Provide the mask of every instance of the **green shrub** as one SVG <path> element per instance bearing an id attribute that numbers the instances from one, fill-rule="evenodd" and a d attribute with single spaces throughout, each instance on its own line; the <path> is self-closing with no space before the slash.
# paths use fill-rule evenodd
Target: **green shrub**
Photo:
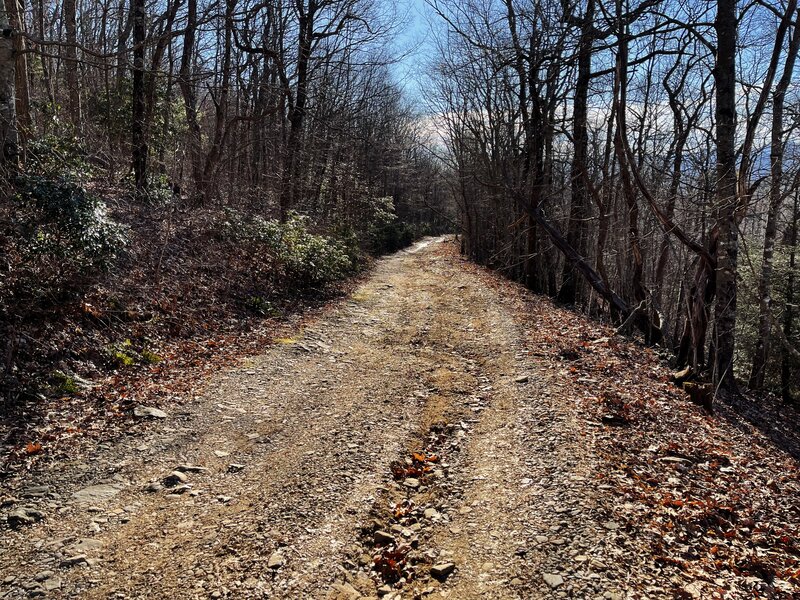
<path id="1" fill-rule="evenodd" d="M 130 339 L 127 339 L 122 342 L 114 345 L 108 348 L 108 353 L 112 363 L 113 363 L 117 366 L 131 366 L 138 360 L 139 355 L 134 349 Z"/>
<path id="2" fill-rule="evenodd" d="M 106 348 L 106 354 L 108 359 L 114 366 L 121 367 L 129 367 L 135 364 L 157 364 L 163 360 L 161 356 L 144 347 L 138 352 L 133 343 L 130 339 L 126 339 L 122 342 L 116 343 Z"/>
<path id="3" fill-rule="evenodd" d="M 275 317 L 280 316 L 281 312 L 273 303 L 261 296 L 249 296 L 244 303 L 249 310 L 258 315 L 268 317 Z"/>
<path id="4" fill-rule="evenodd" d="M 290 278 L 310 287 L 322 286 L 343 279 L 353 272 L 354 266 L 347 248 L 343 243 L 335 239 L 310 233 L 309 228 L 310 220 L 306 217 L 292 214 L 287 222 L 280 226 L 281 235 L 277 248 L 277 257 Z"/>
<path id="5" fill-rule="evenodd" d="M 355 202 L 355 210 L 351 210 L 352 214 L 347 219 L 340 221 L 339 229 L 344 232 L 343 237 L 355 240 L 360 240 L 360 244 L 356 241 L 351 242 L 356 247 L 360 246 L 372 255 L 377 256 L 394 252 L 409 246 L 417 239 L 426 233 L 426 227 L 418 225 L 413 225 L 399 219 L 395 211 L 394 200 L 391 196 L 379 197 L 364 196 Z"/>
<path id="6" fill-rule="evenodd" d="M 16 300 L 35 301 L 55 297 L 63 291 L 81 287 L 85 282 L 111 266 L 126 244 L 125 230 L 107 216 L 105 204 L 74 183 L 64 180 L 52 180 L 40 177 L 27 177 L 17 182 L 18 194 L 14 197 L 10 218 L 10 234 L 4 244 L 9 257 L 10 273 L 0 287 L 7 300 L 14 296 Z"/>
<path id="7" fill-rule="evenodd" d="M 78 393 L 79 389 L 80 389 L 77 382 L 74 377 L 70 376 L 59 370 L 52 372 L 51 379 L 53 382 L 55 390 L 62 394 L 71 395 Z"/>
<path id="8" fill-rule="evenodd" d="M 395 219 L 394 221 L 384 224 L 380 227 L 373 230 L 370 236 L 370 250 L 375 254 L 383 254 L 395 252 L 411 245 L 420 235 L 413 226 Z"/>
<path id="9" fill-rule="evenodd" d="M 19 224 L 29 253 L 33 255 L 48 255 L 82 269 L 107 269 L 127 243 L 123 227 L 109 219 L 105 204 L 99 199 L 89 194 L 81 187 L 65 180 L 52 180 L 34 177 L 24 180 L 17 198 L 21 217 Z"/>
<path id="10" fill-rule="evenodd" d="M 231 208 L 225 208 L 225 220 L 222 224 L 222 236 L 235 242 L 262 244 L 274 248 L 279 246 L 283 235 L 283 226 L 277 221 L 265 219 L 259 216 L 249 216 Z"/>
<path id="11" fill-rule="evenodd" d="M 150 364 L 157 364 L 163 360 L 161 356 L 147 349 L 143 349 L 140 354 L 141 358 L 142 358 L 143 362 Z"/>
<path id="12" fill-rule="evenodd" d="M 760 332 L 760 304 L 758 286 L 761 275 L 761 258 L 763 254 L 763 239 L 755 236 L 745 236 L 744 240 L 750 256 L 756 257 L 751 264 L 748 260 L 738 272 L 739 284 L 737 307 L 737 337 L 736 374 L 742 381 L 747 381 Z M 786 306 L 790 266 L 790 246 L 777 243 L 774 249 L 772 274 L 771 279 L 772 315 L 777 321 L 772 327 L 782 327 Z M 765 388 L 780 394 L 782 359 L 783 350 L 777 334 L 775 331 L 771 335 L 771 358 L 765 366 Z M 800 340 L 796 337 L 791 342 L 797 345 Z M 798 388 L 794 385 L 793 391 Z"/>
<path id="13" fill-rule="evenodd" d="M 296 289 L 320 288 L 343 279 L 354 272 L 357 265 L 352 249 L 344 241 L 311 232 L 311 222 L 308 217 L 292 214 L 285 223 L 256 217 L 248 217 L 228 208 L 222 230 L 224 236 L 237 242 L 261 246 L 264 250 L 265 257 L 271 259 L 275 277 L 282 279 L 288 287 Z"/>
<path id="14" fill-rule="evenodd" d="M 88 158 L 89 153 L 83 143 L 77 136 L 70 134 L 48 134 L 32 140 L 28 144 L 26 169 L 28 174 L 33 176 L 54 179 L 63 179 L 81 181 L 88 179 L 92 174 L 92 168 Z"/>
<path id="15" fill-rule="evenodd" d="M 96 119 L 97 125 L 105 130 L 116 140 L 123 140 L 129 135 L 132 110 L 133 93 L 132 78 L 124 77 L 118 80 L 118 84 L 98 94 L 89 95 L 87 102 Z M 152 127 L 153 133 L 158 133 L 157 128 Z"/>

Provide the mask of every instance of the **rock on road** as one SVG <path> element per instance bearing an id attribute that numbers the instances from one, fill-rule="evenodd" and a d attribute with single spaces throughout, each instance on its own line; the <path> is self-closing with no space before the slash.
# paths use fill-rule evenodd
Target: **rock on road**
<path id="1" fill-rule="evenodd" d="M 114 442 L 102 470 L 67 464 L 25 501 L 45 514 L 41 522 L 4 533 L 0 542 L 0 597 L 167 598 L 521 598 L 562 597 L 621 598 L 625 576 L 613 571 L 614 549 L 604 541 L 614 528 L 595 507 L 590 456 L 577 446 L 573 418 L 547 389 L 547 377 L 520 345 L 523 324 L 513 316 L 516 300 L 488 285 L 484 272 L 464 264 L 446 240 L 436 238 L 379 261 L 370 278 L 324 316 L 209 382 L 195 401 L 154 420 L 146 436 Z"/>

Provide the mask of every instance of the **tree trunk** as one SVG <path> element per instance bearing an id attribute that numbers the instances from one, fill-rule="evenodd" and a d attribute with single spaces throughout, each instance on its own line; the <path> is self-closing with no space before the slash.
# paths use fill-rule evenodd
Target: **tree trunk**
<path id="1" fill-rule="evenodd" d="M 716 120 L 717 180 L 715 215 L 718 232 L 716 278 L 715 330 L 714 343 L 715 351 L 712 378 L 716 394 L 720 396 L 735 394 L 737 390 L 734 372 L 736 311 L 737 299 L 737 266 L 738 244 L 736 217 L 736 122 L 736 63 L 735 59 L 737 26 L 736 13 L 736 0 L 718 0 L 715 27 L 717 35 L 717 53 L 714 75 L 716 87 L 716 99 L 715 116 Z"/>
<path id="2" fill-rule="evenodd" d="M 581 257 L 588 255 L 588 229 L 589 205 L 586 181 L 588 152 L 588 94 L 590 82 L 594 39 L 594 24 L 595 0 L 588 0 L 585 13 L 581 25 L 581 32 L 578 51 L 578 69 L 573 108 L 573 136 L 574 152 L 571 168 L 571 200 L 567 233 L 567 241 Z M 574 304 L 580 299 L 578 274 L 574 265 L 569 261 L 565 261 L 562 284 L 557 297 L 559 301 L 568 304 Z"/>
<path id="3" fill-rule="evenodd" d="M 151 34 L 156 40 L 150 61 L 150 69 L 146 75 L 144 83 L 145 105 L 144 128 L 145 139 L 149 140 L 158 98 L 158 77 L 161 72 L 161 65 L 165 52 L 172 45 L 170 36 L 180 3 L 175 1 L 167 7 L 167 13 L 162 17 L 163 22 L 158 31 Z M 167 96 L 169 96 L 172 69 L 167 70 Z M 170 108 L 168 99 L 165 108 L 164 123 L 168 121 Z M 160 157 L 162 155 L 163 145 L 158 148 Z"/>
<path id="4" fill-rule="evenodd" d="M 218 97 L 214 98 L 215 112 L 214 130 L 211 144 L 202 171 L 200 192 L 206 202 L 213 192 L 213 181 L 226 137 L 228 129 L 227 117 L 228 113 L 228 100 L 230 83 L 233 27 L 233 17 L 236 0 L 226 0 L 224 41 L 220 88 Z"/>
<path id="5" fill-rule="evenodd" d="M 30 97 L 29 92 L 27 58 L 25 41 L 23 35 L 14 35 L 14 49 L 16 54 L 15 75 L 15 108 L 17 117 L 18 139 L 21 161 L 24 165 L 28 138 L 32 131 L 32 122 L 30 112 Z M 11 28 L 22 33 L 24 25 L 22 18 L 23 11 L 20 5 L 22 0 L 5 0 Z"/>
<path id="6" fill-rule="evenodd" d="M 143 195 L 147 187 L 147 171 L 148 149 L 146 134 L 146 97 L 144 81 L 145 43 L 145 0 L 131 0 L 131 9 L 133 16 L 133 81 L 132 104 L 132 157 L 136 195 Z"/>
<path id="7" fill-rule="evenodd" d="M 529 207 L 528 212 L 547 234 L 555 246 L 564 256 L 565 260 L 571 262 L 596 292 L 607 301 L 613 310 L 627 320 L 631 320 L 634 325 L 649 339 L 660 336 L 660 332 L 656 324 L 652 323 L 646 311 L 640 311 L 635 306 L 632 310 L 627 304 L 613 289 L 609 288 L 596 271 L 590 266 L 588 262 L 571 247 L 566 239 L 555 226 L 551 224 L 540 207 Z"/>
<path id="8" fill-rule="evenodd" d="M 796 280 L 798 232 L 800 221 L 800 191 L 795 191 L 791 225 L 788 237 L 788 243 L 790 250 L 788 278 L 787 279 L 786 306 L 784 314 L 783 331 L 786 339 L 791 341 L 794 331 L 795 289 Z M 792 395 L 792 385 L 796 385 L 796 379 L 792 379 L 792 357 L 788 351 L 784 349 L 781 362 L 781 395 L 784 403 L 791 403 L 795 400 Z"/>
<path id="9" fill-rule="evenodd" d="M 68 110 L 71 122 L 79 136 L 82 131 L 82 106 L 81 108 L 79 66 L 77 54 L 76 0 L 64 0 L 62 8 L 63 19 L 66 33 L 65 62 L 65 74 L 68 96 Z"/>
<path id="10" fill-rule="evenodd" d="M 55 103 L 54 92 L 51 74 L 52 69 L 50 62 L 50 58 L 42 54 L 40 58 L 42 73 L 42 80 L 46 93 L 49 106 L 48 109 L 51 110 Z M 36 22 L 38 39 L 42 40 L 46 40 L 45 27 L 45 5 L 44 0 L 38 0 L 36 7 Z M 49 118 L 43 119 L 43 131 L 48 132 Z"/>
<path id="11" fill-rule="evenodd" d="M 117 90 L 122 90 L 126 69 L 128 62 L 127 46 L 128 40 L 132 30 L 135 14 L 133 10 L 125 11 L 125 5 L 130 0 L 119 0 L 119 10 L 120 18 L 118 23 L 117 42 L 117 55 L 115 81 Z M 127 14 L 127 19 L 121 17 Z"/>
<path id="12" fill-rule="evenodd" d="M 614 93 L 616 104 L 616 130 L 614 140 L 615 152 L 619 165 L 623 196 L 625 200 L 628 214 L 628 243 L 629 255 L 632 260 L 630 286 L 634 303 L 638 304 L 646 299 L 647 295 L 643 285 L 643 267 L 644 263 L 639 234 L 639 208 L 626 154 L 627 118 L 628 50 L 627 27 L 623 21 L 622 0 L 617 0 L 617 16 L 618 36 Z"/>
<path id="13" fill-rule="evenodd" d="M 794 14 L 797 8 L 797 0 L 789 0 L 788 5 L 778 25 L 774 41 L 772 54 L 761 87 L 760 93 L 747 121 L 744 139 L 739 154 L 739 165 L 737 209 L 737 217 L 739 224 L 743 220 L 750 202 L 751 192 L 749 188 L 752 160 L 752 153 L 757 133 L 760 127 L 760 122 L 768 102 L 772 85 L 782 58 L 786 34 L 793 20 Z"/>
<path id="14" fill-rule="evenodd" d="M 4 169 L 16 170 L 19 158 L 18 137 L 16 115 L 15 96 L 16 57 L 14 37 L 4 3 L 0 5 L 0 142 L 2 146 L 2 153 L 0 157 L 0 163 Z"/>
<path id="15" fill-rule="evenodd" d="M 198 117 L 195 84 L 192 79 L 197 23 L 197 0 L 187 0 L 187 19 L 183 42 L 183 48 L 178 78 L 178 83 L 183 97 L 188 129 L 187 151 L 189 164 L 191 169 L 191 179 L 198 197 L 202 197 L 201 132 Z"/>
<path id="16" fill-rule="evenodd" d="M 280 201 L 280 218 L 282 222 L 286 220 L 289 212 L 296 201 L 297 194 L 299 187 L 299 157 L 301 141 L 301 135 L 306 109 L 309 65 L 311 57 L 315 15 L 317 9 L 316 0 L 310 0 L 307 7 L 300 9 L 298 23 L 298 53 L 294 102 L 289 111 L 289 130 L 284 160 Z M 299 7 L 303 6 L 304 2 L 298 2 Z"/>
<path id="17" fill-rule="evenodd" d="M 688 118 L 684 119 L 685 106 L 681 103 L 679 95 L 681 90 L 685 87 L 689 71 L 688 66 L 683 72 L 676 88 L 671 88 L 668 83 L 671 72 L 664 78 L 664 86 L 668 96 L 675 138 L 673 147 L 672 170 L 668 192 L 667 205 L 664 213 L 669 222 L 673 221 L 681 184 L 685 148 L 690 134 L 699 114 L 700 107 L 696 106 L 693 112 Z M 665 276 L 670 257 L 670 231 L 664 231 L 661 243 L 655 273 L 655 301 L 658 308 L 663 310 Z M 675 64 L 675 70 L 685 60 L 683 52 Z M 681 286 L 681 295 L 685 289 Z M 680 301 L 677 306 L 680 311 Z"/>

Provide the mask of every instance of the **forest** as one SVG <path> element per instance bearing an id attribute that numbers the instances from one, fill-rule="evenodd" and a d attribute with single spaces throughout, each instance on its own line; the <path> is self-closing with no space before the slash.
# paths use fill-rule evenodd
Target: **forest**
<path id="1" fill-rule="evenodd" d="M 405 245 L 422 233 L 455 229 L 454 206 L 466 255 L 569 305 L 638 330 L 647 342 L 674 351 L 676 365 L 711 384 L 714 395 L 736 391 L 737 385 L 779 393 L 788 403 L 798 392 L 797 237 L 800 172 L 797 155 L 798 97 L 794 75 L 800 37 L 797 2 L 620 1 L 464 2 L 431 1 L 423 98 L 409 101 L 396 77 L 398 8 L 360 0 L 314 0 L 307 3 L 234 1 L 30 2 L 9 0 L 3 14 L 2 123 L 4 169 L 2 318 L 5 341 L 5 380 L 26 358 L 26 330 L 45 313 L 86 291 L 125 254 L 157 281 L 171 243 L 185 233 L 199 244 L 202 233 L 268 249 L 277 262 L 258 278 L 237 282 L 238 303 L 270 304 L 268 287 L 317 286 L 343 277 L 361 249 L 379 253 Z M 157 252 L 141 246 L 162 239 Z M 281 283 L 275 271 L 291 271 Z"/>
<path id="2" fill-rule="evenodd" d="M 394 60 L 390 43 L 396 29 L 393 8 L 359 0 L 316 0 L 308 3 L 181 0 L 162 2 L 11 1 L 2 10 L 2 94 L 3 184 L 0 293 L 0 344 L 4 358 L 0 387 L 9 406 L 36 396 L 44 384 L 57 393 L 85 379 L 143 359 L 163 339 L 190 339 L 224 322 L 282 315 L 303 299 L 329 298 L 335 286 L 363 269 L 369 256 L 397 250 L 423 235 L 453 228 L 441 165 L 424 148 L 426 134 L 415 110 L 390 72 Z"/>
<path id="3" fill-rule="evenodd" d="M 464 249 L 469 256 L 567 304 L 576 304 L 589 314 L 624 321 L 647 341 L 673 351 L 675 363 L 708 382 L 703 393 L 731 397 L 740 389 L 771 390 L 790 403 L 798 395 L 797 256 L 799 194 L 797 53 L 800 42 L 796 1 L 631 1 L 453 2 L 437 0 L 430 3 L 446 27 L 438 39 L 430 100 L 447 143 L 446 158 L 464 233 Z"/>
<path id="4" fill-rule="evenodd" d="M 42 335 L 42 318 L 98 293 L 119 312 L 150 312 L 186 294 L 161 281 L 178 248 L 195 257 L 182 266 L 202 271 L 201 246 L 227 260 L 241 248 L 273 260 L 254 276 L 245 262 L 229 267 L 235 281 L 214 292 L 235 305 L 264 312 L 290 291 L 317 290 L 354 272 L 362 256 L 396 250 L 423 234 L 458 230 L 465 255 L 563 303 L 637 331 L 647 343 L 664 347 L 707 396 L 736 395 L 738 387 L 775 393 L 789 403 L 798 395 L 797 254 L 799 196 L 797 52 L 800 45 L 797 2 L 548 0 L 539 2 L 433 0 L 417 8 L 427 20 L 415 53 L 395 43 L 410 9 L 360 0 L 314 0 L 307 3 L 196 0 L 79 2 L 6 1 L 1 79 L 4 188 L 0 319 L 5 340 L 4 388 L 27 394 L 18 373 L 35 370 L 34 346 Z M 404 90 L 396 65 L 417 60 L 419 84 Z M 64 361 L 61 348 L 51 349 L 55 362 Z"/>
<path id="5" fill-rule="evenodd" d="M 800 89 L 800 3 L 791 0 L 1 0 L 0 28 L 0 597 L 388 600 L 582 598 L 746 599 L 800 597 Z"/>

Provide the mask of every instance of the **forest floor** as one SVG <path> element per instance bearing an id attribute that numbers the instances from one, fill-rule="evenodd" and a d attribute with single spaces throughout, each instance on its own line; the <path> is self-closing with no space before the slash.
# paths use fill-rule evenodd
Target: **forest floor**
<path id="1" fill-rule="evenodd" d="M 717 598 L 792 597 L 800 592 L 800 484 L 797 461 L 764 433 L 723 407 L 711 417 L 669 382 L 670 371 L 657 354 L 461 259 L 453 245 L 437 238 L 382 260 L 348 298 L 280 334 L 257 355 L 198 379 L 179 404 L 157 395 L 159 406 L 140 393 L 127 430 L 114 436 L 88 438 L 45 460 L 17 466 L 0 491 L 0 597 L 184 598 L 547 598 Z"/>

